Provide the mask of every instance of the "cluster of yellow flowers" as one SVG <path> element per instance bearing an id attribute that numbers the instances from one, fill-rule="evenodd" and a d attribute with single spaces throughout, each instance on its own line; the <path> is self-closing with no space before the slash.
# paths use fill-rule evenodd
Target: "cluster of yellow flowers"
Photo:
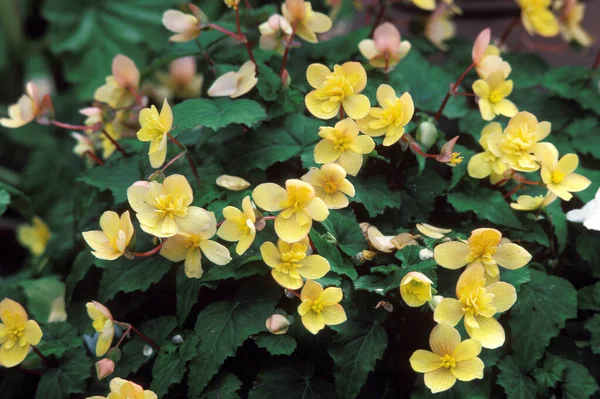
<path id="1" fill-rule="evenodd" d="M 414 371 L 425 373 L 425 384 L 434 393 L 450 389 L 457 380 L 468 381 L 483 377 L 484 364 L 477 356 L 482 348 L 493 349 L 502 346 L 505 340 L 504 329 L 494 316 L 508 310 L 516 301 L 516 290 L 512 285 L 499 281 L 500 275 L 499 266 L 512 270 L 525 266 L 531 259 L 530 253 L 520 246 L 502 237 L 499 231 L 489 228 L 475 229 L 467 241 L 460 240 L 454 241 L 444 238 L 445 230 L 422 224 L 418 229 L 430 238 L 444 239 L 442 243 L 434 247 L 433 256 L 436 262 L 442 267 L 453 270 L 468 266 L 458 279 L 456 287 L 456 298 L 433 297 L 432 281 L 420 272 L 410 272 L 400 282 L 400 293 L 407 306 L 418 307 L 428 302 L 434 309 L 433 318 L 438 324 L 430 334 L 430 345 L 433 352 L 421 350 L 416 351 L 409 360 Z M 454 328 L 463 318 L 466 331 L 471 338 L 461 343 L 459 332 Z"/>

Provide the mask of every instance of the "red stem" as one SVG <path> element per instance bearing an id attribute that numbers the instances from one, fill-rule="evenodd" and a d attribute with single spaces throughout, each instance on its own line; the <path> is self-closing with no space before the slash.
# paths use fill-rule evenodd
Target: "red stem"
<path id="1" fill-rule="evenodd" d="M 596 57 L 592 66 L 592 70 L 593 70 L 597 69 L 600 65 L 600 48 L 596 56 Z"/>
<path id="2" fill-rule="evenodd" d="M 388 82 L 389 80 L 389 56 L 386 52 L 385 61 L 385 68 L 384 73 L 385 71 L 385 81 Z"/>
<path id="3" fill-rule="evenodd" d="M 152 180 L 153 177 L 160 172 L 164 172 L 167 168 L 179 159 L 184 155 L 186 154 L 186 151 L 184 151 L 176 156 L 172 159 L 162 168 L 152 173 L 147 179 L 148 181 Z"/>
<path id="4" fill-rule="evenodd" d="M 93 153 L 89 150 L 84 153 L 84 154 L 91 158 L 93 161 L 102 166 L 103 164 L 104 166 L 104 162 Z"/>
<path id="5" fill-rule="evenodd" d="M 420 148 L 418 144 L 414 141 L 410 135 L 406 134 L 402 135 L 402 140 L 408 143 L 413 151 L 417 154 L 426 158 L 436 158 L 439 156 L 436 154 L 428 154 L 423 152 Z"/>
<path id="6" fill-rule="evenodd" d="M 32 345 L 31 346 L 31 347 L 33 351 L 41 360 L 45 367 L 49 367 L 50 363 L 50 360 L 44 355 L 41 352 L 36 346 Z"/>
<path id="7" fill-rule="evenodd" d="M 525 179 L 519 175 L 517 174 L 515 174 L 512 178 L 518 182 L 529 185 L 539 185 L 542 183 Z"/>
<path id="8" fill-rule="evenodd" d="M 201 180 L 193 159 L 192 155 L 187 151 L 186 147 L 182 144 L 175 138 L 169 133 L 167 133 L 168 136 L 170 140 L 182 150 L 185 151 L 187 160 L 190 167 L 194 175 L 198 185 L 202 184 L 201 183 Z"/>
<path id="9" fill-rule="evenodd" d="M 301 295 L 296 292 L 296 291 L 288 289 L 286 289 L 286 291 L 292 294 L 298 298 L 301 299 Z"/>
<path id="10" fill-rule="evenodd" d="M 340 109 L 339 113 L 340 119 L 344 119 L 345 117 L 345 115 L 344 110 L 342 106 L 340 106 Z"/>
<path id="11" fill-rule="evenodd" d="M 133 87 L 129 87 L 129 89 L 130 93 L 134 96 L 138 105 L 143 106 L 143 101 L 136 89 Z"/>
<path id="12" fill-rule="evenodd" d="M 251 45 L 247 38 L 242 32 L 240 22 L 239 12 L 239 8 L 237 7 L 235 8 L 237 35 L 238 33 L 238 35 L 244 43 L 245 45 L 250 59 L 253 63 L 255 67 L 255 73 L 258 74 L 258 69 L 257 64 L 254 58 Z"/>
<path id="13" fill-rule="evenodd" d="M 212 23 L 208 23 L 207 26 L 211 28 L 221 32 L 236 39 L 237 40 L 241 41 L 244 39 L 243 38 L 236 34 L 228 30 L 217 25 Z"/>
<path id="14" fill-rule="evenodd" d="M 161 249 L 164 243 L 165 242 L 161 242 L 158 246 L 149 251 L 141 253 L 134 253 L 134 256 L 137 257 L 148 257 L 153 255 L 159 252 Z"/>
<path id="15" fill-rule="evenodd" d="M 296 29 L 296 25 L 295 21 L 292 25 L 292 31 L 286 43 L 286 44 L 282 60 L 282 63 L 280 71 L 280 76 L 283 84 L 285 85 L 285 81 L 284 73 L 285 71 L 289 53 L 291 48 L 291 44 L 295 34 Z"/>
<path id="16" fill-rule="evenodd" d="M 439 109 L 436 113 L 434 117 L 437 120 L 439 120 L 446 105 L 450 97 L 456 90 L 459 85 L 464 79 L 469 72 L 475 67 L 475 63 L 472 63 L 463 73 L 456 82 L 452 85 L 450 89 L 447 93 Z"/>
<path id="17" fill-rule="evenodd" d="M 132 331 L 136 334 L 142 339 L 150 345 L 156 350 L 159 350 L 160 348 L 161 347 L 152 340 L 143 334 L 137 329 L 132 325 L 130 325 Z"/>
<path id="18" fill-rule="evenodd" d="M 512 179 L 512 178 L 516 172 L 515 170 L 512 170 L 509 177 L 503 179 L 495 183 L 494 186 L 499 186 L 507 182 Z"/>
<path id="19" fill-rule="evenodd" d="M 66 129 L 73 130 L 96 130 L 99 128 L 98 124 L 90 126 L 82 125 L 75 125 L 64 123 L 54 120 L 52 120 L 51 123 L 56 126 Z"/>
<path id="20" fill-rule="evenodd" d="M 129 157 L 129 155 L 115 139 L 104 129 L 101 130 L 101 131 L 117 149 L 118 150 L 122 153 L 124 157 Z"/>
<path id="21" fill-rule="evenodd" d="M 504 198 L 509 198 L 515 193 L 522 188 L 522 184 L 520 182 L 514 189 L 504 195 Z"/>
<path id="22" fill-rule="evenodd" d="M 475 97 L 475 95 L 474 93 L 460 92 L 455 92 L 454 95 L 455 96 L 471 97 Z"/>
<path id="23" fill-rule="evenodd" d="M 249 1 L 250 0 L 245 0 L 245 5 L 248 9 L 252 9 L 252 7 Z"/>
<path id="24" fill-rule="evenodd" d="M 130 336 L 131 328 L 133 326 L 129 325 L 128 325 L 127 329 L 121 336 L 119 340 L 115 346 L 107 353 L 107 357 L 111 352 L 120 347 L 125 338 Z"/>
<path id="25" fill-rule="evenodd" d="M 499 41 L 498 46 L 502 46 L 506 41 L 514 28 L 519 25 L 521 20 L 519 16 L 516 16 L 507 27 L 503 33 Z"/>

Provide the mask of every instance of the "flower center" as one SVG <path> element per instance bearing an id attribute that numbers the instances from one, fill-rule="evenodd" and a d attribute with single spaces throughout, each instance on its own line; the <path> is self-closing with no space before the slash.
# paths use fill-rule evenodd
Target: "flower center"
<path id="1" fill-rule="evenodd" d="M 500 101 L 504 98 L 501 92 L 497 91 L 492 91 L 489 96 L 489 101 L 493 103 L 496 103 Z"/>
<path id="2" fill-rule="evenodd" d="M 202 240 L 203 240 L 199 235 L 195 234 L 190 234 L 188 240 L 188 246 L 191 248 L 197 248 L 199 247 Z"/>
<path id="3" fill-rule="evenodd" d="M 454 368 L 456 367 L 456 362 L 455 358 L 451 355 L 450 354 L 446 354 L 442 359 L 441 364 L 441 366 L 447 369 Z"/>
<path id="4" fill-rule="evenodd" d="M 501 145 L 501 150 L 506 153 L 510 154 L 527 152 L 531 147 L 531 146 L 537 142 L 537 131 L 529 131 L 528 125 L 524 124 L 513 129 L 507 130 L 505 134 L 506 138 Z"/>
<path id="5" fill-rule="evenodd" d="M 484 264 L 490 263 L 494 263 L 492 256 L 497 250 L 497 246 L 493 245 L 476 245 L 470 244 L 470 253 L 468 254 L 466 259 L 469 264 L 481 258 Z"/>
<path id="6" fill-rule="evenodd" d="M 552 174 L 552 182 L 556 184 L 558 184 L 562 182 L 565 178 L 566 177 L 564 173 L 559 170 L 555 170 Z"/>
<path id="7" fill-rule="evenodd" d="M 493 297 L 494 296 L 486 295 L 486 290 L 482 287 L 478 287 L 477 289 L 469 293 L 465 296 L 460 299 L 462 306 L 463 312 L 471 314 L 475 316 L 480 314 L 480 313 L 488 308 Z"/>
<path id="8" fill-rule="evenodd" d="M 328 194 L 332 194 L 338 191 L 338 188 L 336 182 L 331 180 L 328 180 L 324 182 L 323 186 L 323 190 Z"/>
<path id="9" fill-rule="evenodd" d="M 321 303 L 323 302 L 321 298 L 319 298 L 314 301 L 311 308 L 313 312 L 317 313 L 321 313 L 324 307 L 325 306 Z"/>
<path id="10" fill-rule="evenodd" d="M 171 194 L 163 194 L 156 198 L 156 212 L 164 214 L 164 216 L 175 214 L 182 217 L 184 212 L 183 207 L 183 200 L 178 196 Z"/>
<path id="11" fill-rule="evenodd" d="M 323 84 L 319 94 L 324 97 L 329 98 L 329 101 L 335 102 L 339 102 L 343 100 L 347 96 L 351 96 L 354 92 L 353 88 L 350 82 L 343 73 L 335 72 L 328 76 Z"/>
<path id="12" fill-rule="evenodd" d="M 380 119 L 385 122 L 389 125 L 393 124 L 393 125 L 397 126 L 401 124 L 403 117 L 403 109 L 402 104 L 399 99 L 392 100 L 388 99 L 385 103 L 383 112 Z"/>
<path id="13" fill-rule="evenodd" d="M 8 333 L 7 335 L 8 339 L 17 340 L 22 337 L 24 336 L 25 325 L 19 325 L 17 326 L 12 326 L 8 328 Z"/>
<path id="14" fill-rule="evenodd" d="M 346 137 L 341 137 L 343 138 L 339 138 L 334 141 L 334 147 L 336 150 L 345 151 L 349 149 L 350 145 L 351 139 Z"/>

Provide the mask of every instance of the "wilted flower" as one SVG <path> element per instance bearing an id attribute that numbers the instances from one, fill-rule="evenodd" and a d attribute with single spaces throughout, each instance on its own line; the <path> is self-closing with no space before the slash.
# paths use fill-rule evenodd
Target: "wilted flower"
<path id="1" fill-rule="evenodd" d="M 135 96 L 131 92 L 138 89 L 140 78 L 140 73 L 135 64 L 131 59 L 123 55 L 119 54 L 113 58 L 112 65 L 112 75 L 106 78 L 106 84 L 98 88 L 95 92 L 94 99 L 107 104 L 113 108 L 124 108 L 133 104 L 135 100 Z"/>
<path id="2" fill-rule="evenodd" d="M 208 91 L 208 95 L 212 97 L 226 97 L 237 98 L 249 92 L 257 84 L 258 80 L 256 77 L 256 67 L 252 61 L 246 61 L 237 72 L 232 71 L 226 73 L 215 80 Z"/>
<path id="3" fill-rule="evenodd" d="M 452 229 L 446 229 L 423 223 L 417 223 L 416 226 L 417 230 L 422 234 L 430 238 L 436 239 L 440 239 L 444 237 L 444 236 L 452 231 Z"/>

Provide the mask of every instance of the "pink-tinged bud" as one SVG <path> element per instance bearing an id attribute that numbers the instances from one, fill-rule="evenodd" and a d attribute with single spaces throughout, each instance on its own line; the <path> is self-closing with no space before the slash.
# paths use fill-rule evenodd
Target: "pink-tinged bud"
<path id="1" fill-rule="evenodd" d="M 481 61 L 485 54 L 485 52 L 489 45 L 491 40 L 491 28 L 486 28 L 480 32 L 475 41 L 472 51 L 472 59 L 474 64 L 477 64 Z"/>
<path id="2" fill-rule="evenodd" d="M 194 80 L 196 72 L 196 59 L 192 56 L 180 58 L 174 61 L 170 65 L 170 75 L 173 81 L 180 84 L 185 84 L 190 82 Z"/>
<path id="3" fill-rule="evenodd" d="M 133 186 L 147 187 L 149 186 L 149 182 L 147 181 L 137 181 L 133 183 Z"/>
<path id="4" fill-rule="evenodd" d="M 103 305 L 98 302 L 94 301 L 92 301 L 92 303 L 97 310 L 101 312 L 104 316 L 111 320 L 113 320 L 113 317 L 109 309 Z"/>
<path id="5" fill-rule="evenodd" d="M 98 379 L 101 380 L 105 378 L 113 373 L 115 368 L 115 363 L 111 360 L 107 358 L 104 358 L 97 362 L 96 362 L 95 366 Z"/>
<path id="6" fill-rule="evenodd" d="M 98 107 L 85 107 L 87 108 L 80 109 L 79 112 L 81 114 L 88 117 L 101 117 L 102 115 L 102 110 Z"/>
<path id="7" fill-rule="evenodd" d="M 380 54 L 391 54 L 397 52 L 401 42 L 401 37 L 400 33 L 394 25 L 388 22 L 385 22 L 376 28 L 373 34 L 373 40 L 377 49 Z"/>
<path id="8" fill-rule="evenodd" d="M 285 0 L 285 6 L 287 10 L 287 13 L 291 22 L 301 21 L 305 19 L 306 13 L 306 8 L 304 0 Z"/>
<path id="9" fill-rule="evenodd" d="M 120 54 L 119 54 L 114 57 L 112 64 L 112 72 L 113 76 L 119 85 L 124 88 L 137 88 L 139 84 L 140 77 L 140 73 L 135 64 L 130 58 Z"/>
<path id="10" fill-rule="evenodd" d="M 274 314 L 266 320 L 266 327 L 269 332 L 273 334 L 279 335 L 287 333 L 290 324 L 287 318 L 280 314 Z"/>
<path id="11" fill-rule="evenodd" d="M 440 153 L 435 159 L 440 162 L 445 163 L 449 162 L 451 160 L 454 148 L 455 145 L 459 137 L 460 136 L 456 136 L 445 144 L 443 146 Z"/>

